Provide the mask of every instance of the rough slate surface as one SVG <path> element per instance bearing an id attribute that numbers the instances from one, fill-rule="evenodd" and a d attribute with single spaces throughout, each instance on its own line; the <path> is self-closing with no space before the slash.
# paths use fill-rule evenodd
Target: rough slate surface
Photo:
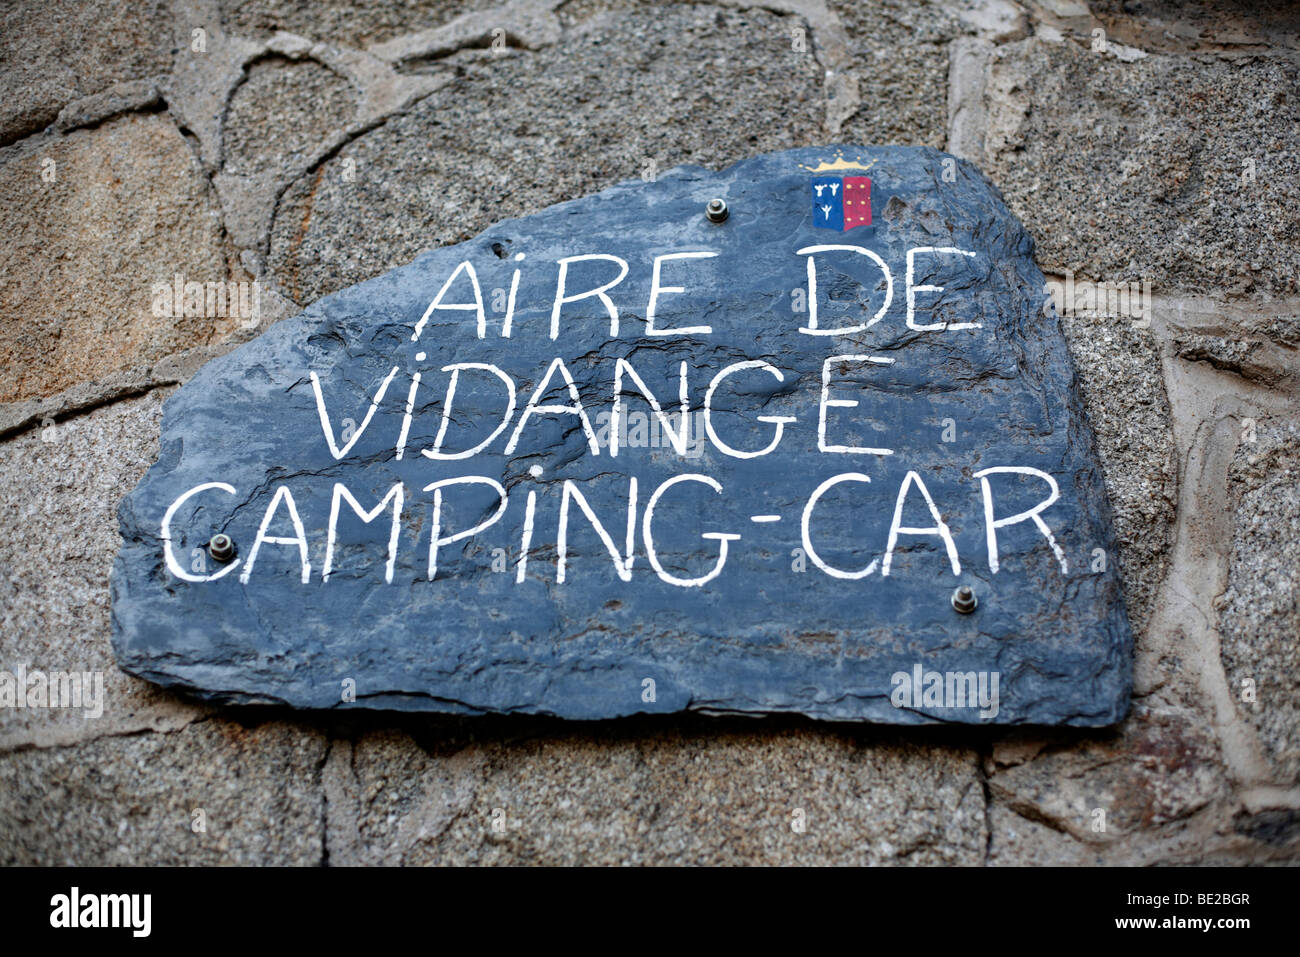
<path id="1" fill-rule="evenodd" d="M 900 723 L 981 722 L 974 709 L 896 709 L 889 700 L 894 672 L 999 671 L 999 723 L 1106 725 L 1122 719 L 1129 705 L 1131 648 L 1101 472 L 1057 319 L 1042 315 L 1043 285 L 1028 235 L 973 166 L 958 160 L 955 183 L 943 181 L 944 154 L 929 149 L 844 147 L 844 154 L 872 161 L 873 226 L 842 233 L 812 228 L 807 167 L 834 155 L 836 147 L 760 156 L 717 174 L 689 166 L 495 226 L 467 244 L 428 252 L 410 265 L 327 298 L 203 369 L 167 403 L 158 462 L 119 509 L 123 546 L 112 575 L 114 650 L 126 671 L 215 700 L 285 702 L 297 707 L 539 713 L 586 719 L 686 709 L 750 713 L 793 711 L 824 719 Z M 591 451 L 573 416 L 534 417 L 510 458 L 501 453 L 527 399 L 554 357 L 563 357 L 593 421 L 610 408 L 615 359 L 625 357 L 667 408 L 675 404 L 678 363 L 687 360 L 693 411 L 716 372 L 736 361 L 762 359 L 783 370 L 784 383 L 760 372 L 735 377 L 714 401 L 714 426 L 731 447 L 756 450 L 770 442 L 773 427 L 755 416 L 796 416 L 772 454 L 741 461 L 706 446 L 700 457 L 680 458 L 668 447 Z M 855 336 L 807 337 L 790 292 L 806 284 L 804 245 L 866 244 L 894 273 L 894 299 L 882 321 Z M 181 565 L 218 530 L 232 535 L 244 560 L 276 488 L 289 486 L 306 529 L 312 577 L 302 584 L 297 548 L 263 544 L 250 581 L 180 582 L 165 567 L 158 523 L 177 495 L 204 482 L 229 482 L 238 494 L 200 494 L 176 512 L 172 532 Z M 955 577 L 937 537 L 901 537 L 889 578 L 833 579 L 811 566 L 796 572 L 800 511 L 816 486 L 837 472 L 864 471 L 872 483 L 843 485 L 819 504 L 811 529 L 822 559 L 849 570 L 882 558 L 898 489 L 908 469 L 918 471 L 953 533 L 963 571 Z M 449 362 L 494 362 L 516 380 L 520 404 L 508 429 L 473 459 L 437 463 L 417 453 L 435 441 Z M 980 485 L 973 472 L 998 465 L 1033 466 L 1057 477 L 1062 497 L 1043 514 L 1070 564 L 1066 575 L 1032 522 L 1000 530 L 1001 571 L 988 569 Z M 498 478 L 512 493 L 503 518 L 483 533 L 440 549 L 436 581 L 426 579 L 433 481 L 470 473 Z M 565 306 L 558 340 L 548 338 L 557 259 L 594 251 L 622 256 L 631 269 L 610 294 L 620 310 L 620 337 L 610 339 L 608 316 L 595 298 Z M 556 531 L 562 480 L 573 478 L 620 548 L 624 544 L 629 472 L 640 484 L 632 582 L 619 581 L 607 552 L 576 505 L 571 512 L 567 581 L 556 584 Z M 399 480 L 406 496 L 392 585 L 383 583 L 389 517 L 364 525 L 344 505 L 331 580 L 321 582 L 332 487 L 339 480 L 369 509 Z M 712 476 L 724 492 L 679 485 L 655 509 L 655 542 L 665 568 L 682 578 L 706 573 L 719 547 L 701 533 L 737 533 L 721 575 L 697 589 L 662 583 L 647 562 L 640 529 L 645 500 L 667 477 L 688 472 Z M 860 322 L 880 309 L 885 288 L 859 285 L 861 256 L 819 261 L 820 326 Z M 846 352 L 895 358 L 895 364 L 844 368 L 833 394 L 862 406 L 828 411 L 833 443 L 892 447 L 892 457 L 819 453 L 816 429 L 823 359 Z M 918 293 L 917 321 L 983 322 L 981 330 L 915 332 L 904 326 L 905 251 L 921 245 L 974 249 L 974 260 L 927 260 L 941 294 Z M 448 448 L 465 448 L 486 437 L 505 402 L 493 379 L 465 375 L 458 386 Z M 416 342 L 411 329 L 461 260 L 472 260 L 487 301 L 487 339 L 475 338 L 473 312 L 438 312 Z M 709 323 L 712 335 L 650 339 L 641 334 L 655 253 L 716 250 L 716 259 L 666 265 L 662 285 L 688 288 L 662 297 L 656 321 L 662 328 Z M 346 416 L 360 423 L 377 388 L 395 364 L 400 371 L 352 452 L 336 462 L 324 441 L 308 370 L 317 372 L 335 430 Z M 496 497 L 451 489 L 444 504 L 443 533 L 483 520 Z M 526 252 L 510 340 L 501 339 L 491 290 L 508 288 L 518 251 Z M 996 479 L 999 518 L 1040 501 L 1042 484 Z M 540 494 L 526 581 L 514 580 L 527 491 Z M 394 458 L 412 372 L 423 373 L 403 459 Z M 975 615 L 957 616 L 948 601 L 956 583 L 971 583 L 981 600 Z M 733 213 L 723 226 L 706 223 L 702 207 L 711 196 L 725 196 Z M 903 524 L 932 524 L 914 487 Z M 611 277 L 598 263 L 572 267 L 575 284 Z M 293 534 L 283 509 L 267 534 Z M 339 700 L 344 680 L 356 680 L 356 703 Z M 753 514 L 781 514 L 778 523 L 752 524 Z M 643 700 L 644 678 L 655 679 L 655 701 Z M 1097 548 L 1110 559 L 1095 573 Z M 463 302 L 468 282 L 448 297 Z M 956 441 L 942 441 L 947 418 Z M 628 411 L 648 409 L 629 395 Z"/>

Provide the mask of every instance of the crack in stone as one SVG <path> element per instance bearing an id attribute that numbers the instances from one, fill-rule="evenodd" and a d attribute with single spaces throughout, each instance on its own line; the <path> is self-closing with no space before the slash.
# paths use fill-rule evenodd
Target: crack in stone
<path id="1" fill-rule="evenodd" d="M 991 816 L 993 800 L 989 767 L 992 763 L 992 746 L 985 751 L 976 751 L 974 756 L 977 779 L 981 788 L 983 807 L 984 846 L 981 861 L 982 866 L 989 867 L 992 854 L 994 834 Z"/>
<path id="2" fill-rule="evenodd" d="M 360 845 L 360 810 L 358 799 L 361 790 L 355 762 L 355 744 L 351 739 L 330 734 L 328 746 L 318 768 L 319 779 L 322 792 L 322 833 L 321 866 L 351 866 L 363 863 Z"/>
<path id="3" fill-rule="evenodd" d="M 213 709 L 200 706 L 195 713 L 177 717 L 160 714 L 145 717 L 136 725 L 129 724 L 87 735 L 72 728 L 55 726 L 40 727 L 14 735 L 0 738 L 0 756 L 17 754 L 28 751 L 76 747 L 104 739 L 130 737 L 156 733 L 170 734 L 185 730 L 193 725 L 220 717 Z M 182 705 L 191 708 L 196 706 Z"/>
<path id="4" fill-rule="evenodd" d="M 1175 441 L 1179 451 L 1179 495 L 1169 567 L 1159 592 L 1145 639 L 1147 659 L 1180 658 L 1194 666 L 1196 684 L 1209 705 L 1208 716 L 1216 733 L 1228 773 L 1238 786 L 1268 783 L 1269 772 L 1257 734 L 1235 707 L 1222 662 L 1217 617 L 1210 602 L 1226 585 L 1231 537 L 1229 528 L 1228 473 L 1241 431 L 1235 419 L 1244 411 L 1255 412 L 1257 406 L 1286 405 L 1284 399 L 1266 400 L 1271 394 L 1262 389 L 1242 390 L 1242 380 L 1180 360 L 1173 354 L 1165 325 L 1157 314 L 1154 328 L 1164 341 L 1162 363 Z"/>
<path id="5" fill-rule="evenodd" d="M 858 75 L 855 70 L 846 32 L 837 14 L 825 0 L 718 0 L 719 4 L 743 10 L 758 9 L 781 15 L 796 15 L 808 25 L 814 57 L 825 72 L 824 85 L 826 119 L 823 124 L 828 140 L 838 139 L 844 123 L 854 115 L 861 104 Z"/>
<path id="6" fill-rule="evenodd" d="M 369 47 L 367 52 L 378 59 L 395 66 L 409 61 L 444 57 L 459 50 L 479 48 L 492 39 L 494 30 L 503 30 L 502 38 L 514 38 L 523 49 L 534 50 L 556 43 L 561 39 L 562 29 L 556 10 L 565 0 L 510 0 L 500 6 L 489 10 L 467 12 L 438 27 L 406 34 Z"/>

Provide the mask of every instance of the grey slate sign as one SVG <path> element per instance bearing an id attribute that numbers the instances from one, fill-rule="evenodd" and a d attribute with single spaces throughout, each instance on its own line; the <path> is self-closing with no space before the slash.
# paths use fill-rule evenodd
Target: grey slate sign
<path id="1" fill-rule="evenodd" d="M 461 713 L 531 713 L 592 720 L 641 712 L 800 713 L 820 719 L 898 723 L 1111 725 L 1125 715 L 1130 694 L 1131 647 L 1102 472 L 1065 342 L 1024 229 L 975 167 L 928 148 L 838 146 L 758 156 L 718 173 L 689 166 L 546 209 L 327 297 L 204 368 L 166 403 L 158 460 L 119 508 L 122 545 L 112 577 L 114 651 L 126 671 L 210 700 L 322 709 L 373 708 Z"/>

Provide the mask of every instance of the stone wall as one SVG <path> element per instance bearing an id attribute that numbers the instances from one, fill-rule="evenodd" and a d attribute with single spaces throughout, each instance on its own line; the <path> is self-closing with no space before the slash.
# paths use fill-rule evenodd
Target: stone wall
<path id="1" fill-rule="evenodd" d="M 1300 14 L 1249 3 L 1093 2 L 767 0 L 655 5 L 625 0 L 366 0 L 351 8 L 331 0 L 155 0 L 147 3 L 22 0 L 0 11 L 0 528 L 0 667 L 103 672 L 106 708 L 97 720 L 74 709 L 0 710 L 0 861 L 7 863 L 1235 863 L 1297 860 L 1300 829 Z M 203 363 L 313 300 L 510 217 L 684 161 L 718 168 L 758 152 L 836 141 L 938 145 L 978 163 L 1034 235 L 1043 272 L 1064 282 L 1150 282 L 1150 312 L 1064 320 L 1101 449 L 1118 528 L 1121 565 L 1137 640 L 1133 714 L 1111 733 L 853 728 L 794 720 L 632 719 L 589 726 L 537 720 L 298 714 L 199 707 L 119 672 L 109 649 L 108 573 L 119 543 L 115 507 L 156 456 L 161 403 Z M 229 317 L 159 318 L 150 290 L 174 277 L 260 283 L 260 323 Z"/>

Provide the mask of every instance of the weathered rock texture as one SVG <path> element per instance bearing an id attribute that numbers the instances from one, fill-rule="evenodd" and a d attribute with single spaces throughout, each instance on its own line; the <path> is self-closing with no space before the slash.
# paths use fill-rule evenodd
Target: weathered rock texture
<path id="1" fill-rule="evenodd" d="M 52 710 L 5 713 L 0 738 L 0 847 L 22 862 L 367 861 L 744 861 L 1217 863 L 1296 860 L 1300 847 L 1294 674 L 1298 548 L 1294 474 L 1297 362 L 1296 14 L 1284 5 L 971 2 L 830 5 L 814 0 L 655 6 L 603 0 L 344 5 L 180 0 L 120 19 L 127 6 L 17 3 L 5 7 L 0 222 L 4 281 L 31 291 L 4 300 L 0 460 L 4 473 L 0 666 L 105 671 L 104 717 Z M 263 719 L 202 709 L 114 670 L 109 643 L 108 573 L 118 545 L 114 507 L 156 457 L 161 393 L 257 330 L 182 321 L 155 325 L 147 288 L 155 275 L 260 280 L 267 321 L 510 217 L 689 161 L 717 170 L 755 153 L 840 140 L 943 146 L 984 168 L 1033 235 L 1048 279 L 1152 283 L 1152 315 L 1066 316 L 1064 322 L 1116 514 L 1120 566 L 1136 632 L 1134 711 L 1115 733 L 885 733 L 777 719 L 754 724 L 702 718 L 630 719 L 592 729 L 522 718 Z M 84 350 L 39 349 L 34 333 L 75 299 L 101 308 Z M 159 175 L 111 208 L 95 197 L 118 155 Z M 163 196 L 156 227 L 127 214 Z M 326 96 L 320 116 L 293 116 L 318 89 Z M 59 182 L 40 179 L 45 155 L 56 159 Z"/>
<path id="2" fill-rule="evenodd" d="M 718 173 L 685 166 L 496 225 L 477 237 L 329 297 L 205 368 L 168 403 L 160 460 L 121 507 L 123 547 L 113 577 L 114 647 L 126 671 L 223 702 L 278 701 L 300 707 L 548 714 L 583 720 L 688 709 L 905 724 L 940 721 L 1093 726 L 1114 724 L 1128 711 L 1132 644 L 1115 565 L 1095 559 L 1115 551 L 1102 474 L 1057 316 L 1043 309 L 1043 279 L 1030 257 L 1031 241 L 975 167 L 930 148 L 840 146 L 755 156 Z M 870 165 L 872 222 L 842 234 L 820 229 L 808 171 L 832 155 Z M 674 449 L 661 424 L 627 426 L 649 407 L 643 389 L 680 417 L 684 395 L 688 426 Z M 191 560 L 217 532 L 233 537 L 240 555 L 195 577 Z M 959 699 L 922 699 L 920 674 L 971 676 Z M 338 515 L 338 484 L 364 504 L 390 503 L 366 528 Z M 603 529 L 619 529 L 620 571 L 567 497 L 574 492 Z M 802 249 L 849 241 L 881 258 L 883 269 L 853 252 L 822 250 L 813 289 Z M 1001 521 L 1047 505 L 1043 525 L 1004 526 L 989 554 L 987 509 Z M 290 507 L 302 523 L 300 547 L 263 546 L 259 527 L 291 536 Z M 585 298 L 556 313 L 556 300 L 610 283 L 609 303 Z M 507 409 L 500 378 L 452 363 L 490 363 L 520 395 Z M 828 424 L 823 389 L 860 409 Z M 653 285 L 656 254 L 708 256 L 660 263 L 679 277 Z M 973 589 L 979 607 L 961 615 L 949 598 L 960 584 Z M 952 543 L 895 529 L 935 526 L 925 495 Z M 726 197 L 730 219 L 712 224 L 703 212 L 711 197 Z M 566 267 L 563 290 L 555 264 L 583 255 L 619 257 Z M 899 287 L 912 267 L 932 298 Z M 814 305 L 818 330 L 856 328 L 854 335 L 810 335 Z M 899 673 L 914 683 L 906 699 L 894 697 Z M 477 488 L 436 486 L 468 474 Z M 351 419 L 355 441 L 335 434 Z"/>

